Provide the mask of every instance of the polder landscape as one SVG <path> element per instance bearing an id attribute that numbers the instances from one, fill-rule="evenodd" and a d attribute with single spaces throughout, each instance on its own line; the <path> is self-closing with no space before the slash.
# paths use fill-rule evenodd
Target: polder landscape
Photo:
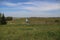
<path id="1" fill-rule="evenodd" d="M 29 24 L 26 24 L 26 23 L 25 19 L 27 18 L 15 18 L 11 20 L 8 19 L 6 22 L 8 23 L 6 24 L 1 24 L 0 27 L 0 40 L 60 40 L 60 18 L 58 17 L 49 18 L 48 16 L 48 18 L 36 17 L 32 17 L 28 18 L 29 20 Z"/>
<path id="2" fill-rule="evenodd" d="M 60 0 L 0 0 L 0 40 L 60 40 Z"/>

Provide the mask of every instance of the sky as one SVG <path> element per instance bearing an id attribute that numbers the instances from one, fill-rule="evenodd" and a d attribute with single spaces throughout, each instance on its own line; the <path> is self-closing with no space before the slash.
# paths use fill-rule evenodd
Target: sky
<path id="1" fill-rule="evenodd" d="M 5 14 L 5 16 L 19 17 L 60 17 L 60 0 L 0 0 L 0 12 Z"/>

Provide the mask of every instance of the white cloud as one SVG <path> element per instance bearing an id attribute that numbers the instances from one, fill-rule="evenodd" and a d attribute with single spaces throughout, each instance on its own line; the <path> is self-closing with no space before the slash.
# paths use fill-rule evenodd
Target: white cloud
<path id="1" fill-rule="evenodd" d="M 44 11 L 51 10 L 55 10 L 60 9 L 60 4 L 56 3 L 52 3 L 42 2 L 39 3 L 39 2 L 35 3 L 32 4 L 38 6 L 36 7 L 26 7 L 25 9 L 31 10 L 34 11 Z"/>
<path id="2" fill-rule="evenodd" d="M 21 3 L 14 3 L 6 2 L 2 2 L 2 6 L 3 5 L 10 7 L 13 7 L 21 5 Z"/>
<path id="3" fill-rule="evenodd" d="M 2 6 L 3 5 L 10 7 L 19 7 L 23 5 L 24 4 L 32 4 L 32 2 L 28 2 L 20 3 L 21 2 L 16 3 L 4 2 L 2 2 Z"/>
<path id="4" fill-rule="evenodd" d="M 5 2 L 2 4 L 10 7 L 13 7 L 17 9 L 17 8 L 19 9 L 22 8 L 20 9 L 25 9 L 33 11 L 40 11 L 53 10 L 60 9 L 60 4 L 58 3 L 51 3 L 45 2 L 41 2 L 35 1 L 37 2 L 30 2 L 18 3 L 11 3 Z M 26 5 L 28 6 L 24 6 L 23 4 L 33 4 L 30 6 Z M 37 6 L 36 7 L 32 6 L 33 5 Z"/>
<path id="5" fill-rule="evenodd" d="M 32 4 L 34 2 L 24 2 L 24 4 Z"/>

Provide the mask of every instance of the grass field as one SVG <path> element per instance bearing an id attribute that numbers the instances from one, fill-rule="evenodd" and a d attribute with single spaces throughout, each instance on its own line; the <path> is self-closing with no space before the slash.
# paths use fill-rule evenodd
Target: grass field
<path id="1" fill-rule="evenodd" d="M 9 21 L 7 25 L 0 25 L 0 40 L 60 40 L 60 25 L 58 24 L 31 24 L 29 25 L 25 24 L 25 20 L 24 22 L 25 18 L 24 20 L 22 19 L 20 20 L 15 20 L 10 22 Z M 38 21 L 38 20 L 37 19 L 37 21 Z M 36 22 L 36 21 L 35 20 L 35 22 Z"/>

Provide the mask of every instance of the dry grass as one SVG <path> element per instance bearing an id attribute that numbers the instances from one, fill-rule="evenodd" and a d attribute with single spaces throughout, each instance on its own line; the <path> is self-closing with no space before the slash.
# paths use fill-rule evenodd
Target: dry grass
<path id="1" fill-rule="evenodd" d="M 25 19 L 17 19 L 15 20 L 14 20 L 10 22 L 6 25 L 0 25 L 0 40 L 60 40 L 60 25 L 58 24 L 34 24 L 33 21 L 33 19 L 29 19 L 32 20 L 32 22 L 31 20 L 32 24 L 29 25 L 25 24 Z M 35 20 L 36 22 L 40 20 L 38 19 Z M 15 23 L 13 24 L 8 24 L 10 23 Z"/>

